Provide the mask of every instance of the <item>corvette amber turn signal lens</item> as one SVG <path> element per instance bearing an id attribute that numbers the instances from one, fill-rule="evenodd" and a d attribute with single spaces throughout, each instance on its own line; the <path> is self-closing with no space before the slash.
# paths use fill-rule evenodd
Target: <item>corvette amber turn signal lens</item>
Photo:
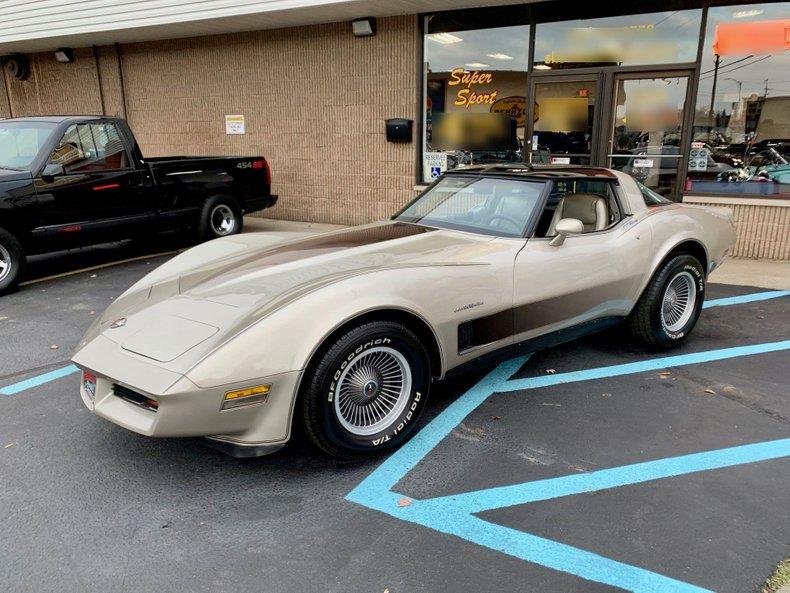
<path id="1" fill-rule="evenodd" d="M 227 392 L 224 397 L 222 408 L 223 410 L 233 408 L 264 402 L 268 397 L 271 385 L 268 384 Z"/>

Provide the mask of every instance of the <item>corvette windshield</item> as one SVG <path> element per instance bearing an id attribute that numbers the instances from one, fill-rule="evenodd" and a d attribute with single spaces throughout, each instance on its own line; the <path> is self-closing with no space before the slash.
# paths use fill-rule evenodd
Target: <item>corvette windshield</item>
<path id="1" fill-rule="evenodd" d="M 406 222 L 419 223 L 434 227 L 456 229 L 496 236 L 515 237 L 523 236 L 535 210 L 539 207 L 541 193 L 545 186 L 544 182 L 529 180 L 519 180 L 489 177 L 465 177 L 458 175 L 451 175 L 441 180 L 398 214 L 394 219 Z"/>
<path id="2" fill-rule="evenodd" d="M 44 145 L 57 124 L 49 122 L 33 121 L 10 121 L 4 122 L 0 121 L 0 168 L 13 169 L 24 169 L 30 166 Z"/>

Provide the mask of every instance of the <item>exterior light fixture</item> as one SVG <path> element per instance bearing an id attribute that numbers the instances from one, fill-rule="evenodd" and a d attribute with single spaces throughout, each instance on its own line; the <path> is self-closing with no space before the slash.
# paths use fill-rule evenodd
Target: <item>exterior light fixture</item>
<path id="1" fill-rule="evenodd" d="M 373 17 L 367 17 L 353 20 L 351 24 L 353 35 L 357 37 L 364 37 L 375 36 L 376 32 L 376 19 Z"/>
<path id="2" fill-rule="evenodd" d="M 72 48 L 62 48 L 55 51 L 55 58 L 57 62 L 62 63 L 70 63 L 74 61 L 74 54 Z"/>

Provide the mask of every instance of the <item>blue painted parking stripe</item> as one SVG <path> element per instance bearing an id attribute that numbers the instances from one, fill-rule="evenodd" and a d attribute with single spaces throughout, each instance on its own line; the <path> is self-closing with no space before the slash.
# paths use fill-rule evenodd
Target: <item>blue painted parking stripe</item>
<path id="1" fill-rule="evenodd" d="M 455 536 L 517 558 L 580 577 L 584 579 L 639 593 L 713 593 L 706 589 L 659 574 L 646 569 L 624 563 L 572 546 L 483 520 L 478 517 L 464 513 L 445 513 L 439 518 L 429 508 L 412 514 L 408 520 L 443 533 Z"/>
<path id="2" fill-rule="evenodd" d="M 713 307 L 735 305 L 761 301 L 790 296 L 790 290 L 776 290 L 742 295 L 717 299 L 703 303 L 703 309 Z"/>
<path id="3" fill-rule="evenodd" d="M 545 375 L 509 381 L 496 389 L 500 392 L 509 392 L 587 380 L 613 377 L 687 365 L 712 362 L 737 357 L 781 351 L 790 349 L 790 340 L 719 349 L 674 356 L 656 358 L 638 362 L 596 368 L 552 375 Z"/>
<path id="4" fill-rule="evenodd" d="M 383 493 L 389 491 L 410 471 L 471 412 L 493 393 L 513 392 L 560 384 L 619 376 L 685 365 L 694 364 L 790 349 L 790 339 L 779 342 L 729 348 L 661 358 L 559 374 L 508 380 L 527 361 L 528 357 L 520 357 L 501 364 L 478 383 L 451 404 L 403 446 L 398 449 L 347 495 L 347 499 L 370 507 L 371 497 L 381 497 Z"/>
<path id="5" fill-rule="evenodd" d="M 436 498 L 415 503 L 431 507 L 436 511 L 449 503 L 458 511 L 472 513 L 591 492 L 693 473 L 781 458 L 790 456 L 790 438 L 750 444 L 656 460 L 566 476 Z"/>
<path id="6" fill-rule="evenodd" d="M 5 395 L 12 395 L 41 385 L 74 373 L 79 370 L 75 365 L 71 364 L 66 366 L 41 375 L 35 376 L 14 384 L 0 388 L 0 394 Z"/>
<path id="7" fill-rule="evenodd" d="M 418 524 L 515 557 L 589 580 L 640 593 L 709 593 L 706 589 L 568 545 L 485 521 L 472 513 L 508 506 L 670 477 L 790 456 L 790 439 L 759 443 L 647 462 L 593 472 L 431 499 L 411 499 L 407 505 L 401 505 L 403 495 L 393 490 L 396 484 L 413 468 L 474 409 L 493 393 L 519 390 L 608 377 L 790 349 L 790 340 L 708 351 L 568 373 L 514 380 L 508 379 L 528 360 L 524 357 L 503 363 L 443 411 L 401 449 L 397 450 L 347 495 L 346 499 L 396 518 Z"/>
<path id="8" fill-rule="evenodd" d="M 502 384 L 520 369 L 529 357 L 523 356 L 502 363 L 461 396 L 456 399 L 442 412 L 381 464 L 345 498 L 368 506 L 371 497 L 378 497 L 393 488 L 399 480 L 411 470 L 461 422 Z"/>

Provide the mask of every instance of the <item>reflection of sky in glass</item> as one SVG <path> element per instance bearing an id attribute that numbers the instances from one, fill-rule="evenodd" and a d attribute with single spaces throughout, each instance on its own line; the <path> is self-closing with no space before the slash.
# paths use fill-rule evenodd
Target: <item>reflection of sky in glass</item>
<path id="1" fill-rule="evenodd" d="M 763 97 L 767 80 L 768 97 L 790 96 L 790 51 L 771 56 L 757 55 L 747 58 L 748 54 L 743 56 L 721 56 L 717 78 L 716 100 L 714 106 L 716 111 L 724 110 L 729 114 L 732 110 L 732 104 L 738 102 L 739 90 L 741 99 L 746 99 L 753 95 Z M 773 20 L 790 19 L 790 2 L 784 3 L 734 6 L 710 8 L 708 14 L 707 29 L 701 66 L 697 108 L 705 111 L 709 110 L 714 74 L 714 57 L 712 48 L 716 26 L 720 23 L 749 23 Z"/>
<path id="2" fill-rule="evenodd" d="M 506 70 L 527 71 L 529 46 L 529 25 L 455 32 L 451 34 L 463 40 L 459 42 L 445 45 L 433 40 L 430 34 L 425 36 L 425 59 L 431 72 L 446 72 L 459 67 L 469 70 Z M 488 54 L 503 54 L 514 59 L 499 59 Z"/>
<path id="3" fill-rule="evenodd" d="M 599 28 L 603 29 L 600 34 L 606 36 L 599 41 L 605 46 L 617 29 L 623 29 L 623 33 L 627 33 L 629 27 L 643 27 L 652 25 L 651 29 L 639 32 L 635 37 L 642 45 L 647 40 L 657 44 L 671 45 L 674 55 L 671 59 L 663 59 L 659 56 L 645 55 L 645 59 L 633 60 L 624 59 L 621 65 L 652 64 L 679 62 L 692 62 L 696 59 L 701 19 L 701 9 L 636 15 L 567 21 L 555 23 L 544 23 L 536 25 L 535 62 L 542 62 L 546 56 L 554 52 L 560 54 L 570 52 L 575 53 L 585 48 L 573 47 L 573 39 L 581 36 L 586 30 Z"/>

